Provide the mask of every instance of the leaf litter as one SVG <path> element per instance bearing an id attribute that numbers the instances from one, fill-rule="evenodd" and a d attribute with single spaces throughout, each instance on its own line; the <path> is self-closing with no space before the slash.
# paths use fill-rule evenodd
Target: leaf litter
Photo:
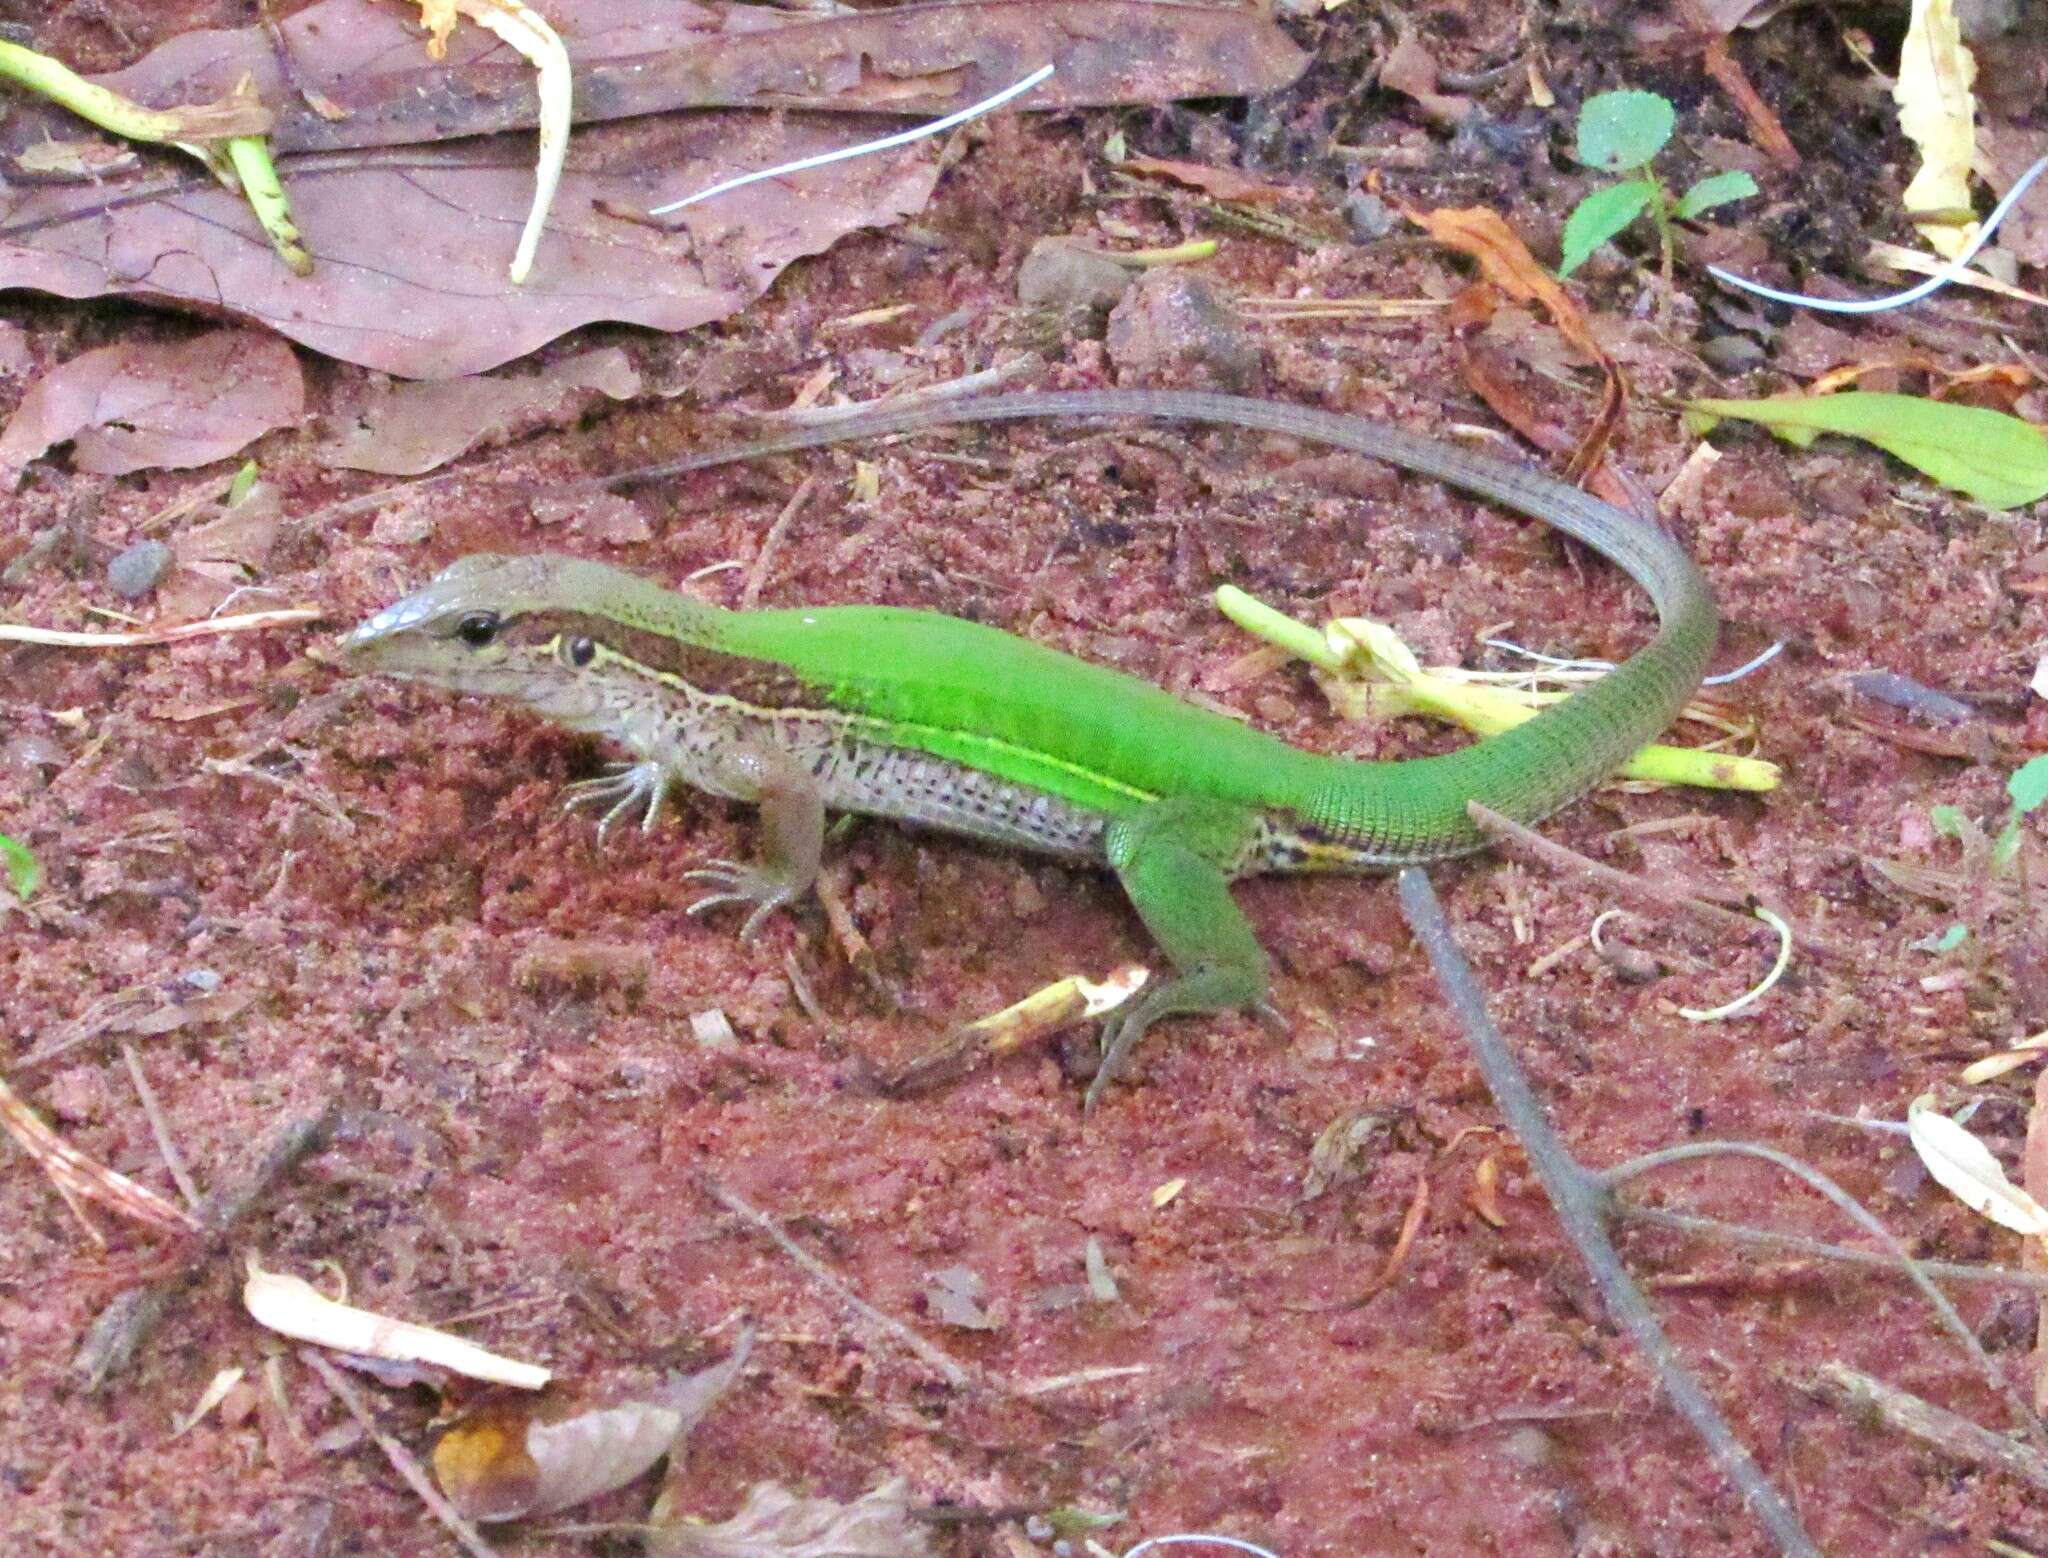
<path id="1" fill-rule="evenodd" d="M 1270 23 L 1240 12 L 1137 0 L 1013 0 L 801 21 L 735 6 L 678 45 L 675 7 L 646 0 L 541 7 L 568 28 L 580 117 L 536 263 L 524 286 L 509 281 L 504 259 L 532 204 L 531 152 L 524 136 L 491 138 L 488 132 L 531 127 L 538 110 L 531 68 L 507 49 L 465 27 L 435 64 L 402 13 L 361 0 L 325 0 L 280 25 L 306 86 L 346 114 L 329 120 L 290 88 L 269 36 L 260 28 L 185 34 L 101 81 L 145 102 L 247 77 L 278 117 L 271 144 L 291 156 L 280 165 L 315 272 L 301 279 L 283 270 L 239 196 L 150 155 L 134 170 L 69 181 L 19 173 L 17 159 L 45 140 L 78 140 L 81 126 L 50 106 L 27 104 L 0 129 L 0 284 L 75 297 L 123 295 L 255 321 L 329 356 L 413 378 L 449 378 L 503 364 L 580 325 L 608 319 L 674 332 L 725 317 L 757 298 L 788 264 L 862 228 L 890 225 L 922 209 L 938 177 L 938 151 L 921 145 L 745 187 L 689 210 L 671 229 L 634 217 L 731 176 L 832 151 L 850 139 L 841 123 L 735 113 L 672 115 L 671 108 L 749 104 L 906 113 L 958 107 L 1049 62 L 1060 72 L 1032 100 L 1044 108 L 1267 90 L 1294 78 L 1306 61 Z"/>

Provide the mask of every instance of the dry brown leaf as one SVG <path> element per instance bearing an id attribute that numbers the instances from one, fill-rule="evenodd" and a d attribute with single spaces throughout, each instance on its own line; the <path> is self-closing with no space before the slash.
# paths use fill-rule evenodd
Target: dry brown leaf
<path id="1" fill-rule="evenodd" d="M 1308 59 L 1272 22 L 1247 10 L 1151 0 L 986 0 L 982 3 L 908 5 L 871 13 L 807 14 L 758 5 L 702 5 L 683 0 L 541 0 L 531 6 L 562 32 L 573 62 L 577 122 L 593 123 L 687 108 L 783 107 L 938 115 L 966 107 L 1049 62 L 1057 71 L 1030 99 L 1040 109 L 1162 102 L 1178 97 L 1263 94 L 1292 83 Z M 539 98 L 532 68 L 478 28 L 457 28 L 442 61 L 429 59 L 407 11 L 372 0 L 321 0 L 278 22 L 295 78 L 288 81 L 270 33 L 261 27 L 190 32 L 171 39 L 129 68 L 93 80 L 143 102 L 183 102 L 202 92 L 225 93 L 246 76 L 275 115 L 270 144 L 280 154 L 400 145 L 535 127 Z M 343 111 L 338 119 L 317 111 L 308 97 Z"/>
<path id="2" fill-rule="evenodd" d="M 1582 436 L 1569 470 L 1575 475 L 1596 468 L 1618 426 L 1625 395 L 1625 382 L 1618 367 L 1596 339 L 1583 312 L 1562 285 L 1543 268 L 1498 214 L 1486 207 L 1407 211 L 1409 219 L 1439 241 L 1475 259 L 1488 282 L 1510 297 L 1540 306 L 1567 340 L 1600 368 L 1604 380 L 1602 402 L 1592 427 Z"/>
<path id="3" fill-rule="evenodd" d="M 1440 64 L 1411 26 L 1403 22 L 1399 25 L 1397 38 L 1380 65 L 1380 84 L 1408 97 L 1418 105 L 1429 119 L 1441 125 L 1456 126 L 1472 112 L 1471 99 L 1438 91 Z"/>
<path id="4" fill-rule="evenodd" d="M 674 1379 L 649 1398 L 554 1417 L 546 1400 L 497 1402 L 451 1427 L 436 1443 L 432 1459 L 436 1480 L 458 1513 L 477 1522 L 499 1522 L 568 1509 L 634 1481 L 670 1452 L 737 1378 L 751 1350 L 752 1334 L 749 1330 L 726 1359 L 702 1371 Z"/>
<path id="5" fill-rule="evenodd" d="M 1430 1185 L 1426 1174 L 1419 1176 L 1393 1247 L 1377 1276 L 1364 1288 L 1362 1296 L 1369 1297 L 1387 1287 L 1394 1279 L 1407 1258 L 1427 1218 L 1430 1194 Z"/>
<path id="6" fill-rule="evenodd" d="M 296 423 L 304 408 L 303 380 L 295 355 L 282 341 L 261 332 L 232 329 L 209 332 L 181 343 L 129 341 L 89 351 L 54 368 L 31 385 L 0 438 L 0 479 L 15 474 L 54 445 L 71 440 L 76 469 L 114 476 L 143 469 L 196 467 L 232 455 L 266 432 Z"/>
<path id="7" fill-rule="evenodd" d="M 911 1517 L 907 1483 L 898 1477 L 845 1505 L 823 1497 L 801 1497 L 773 1483 L 755 1484 L 738 1514 L 716 1525 L 695 1524 L 672 1508 L 666 1493 L 654 1512 L 645 1548 L 651 1558 L 883 1558 L 932 1558 L 934 1550 L 926 1527 Z"/>
<path id="8" fill-rule="evenodd" d="M 624 352 L 614 346 L 578 354 L 533 373 L 499 378 L 472 376 L 443 382 L 390 385 L 352 415 L 331 418 L 328 438 L 313 450 L 315 458 L 328 465 L 392 475 L 414 475 L 431 471 L 472 449 L 573 420 L 602 397 L 625 401 L 640 393 L 641 379 Z"/>
<path id="9" fill-rule="evenodd" d="M 2031 1236 L 2048 1235 L 2048 1208 L 2008 1179 L 2001 1164 L 1981 1140 L 1936 1107 L 1932 1094 L 1921 1094 L 1912 1101 L 1907 1112 L 1908 1137 L 1918 1156 L 1936 1182 L 1978 1213 L 2001 1226 Z"/>
<path id="10" fill-rule="evenodd" d="M 532 187 L 529 150 L 509 139 L 345 155 L 294 169 L 288 177 L 299 225 L 319 264 L 305 279 L 279 267 L 242 201 L 200 176 L 18 189 L 0 234 L 0 283 L 76 297 L 118 293 L 247 317 L 328 355 L 410 377 L 441 378 L 482 371 L 518 357 L 573 328 L 607 318 L 676 331 L 726 316 L 760 295 L 786 265 L 861 227 L 884 225 L 923 207 L 936 178 L 935 164 L 918 150 L 837 164 L 790 182 L 759 183 L 687 212 L 676 231 L 606 215 L 600 205 L 645 209 L 731 172 L 831 148 L 844 132 L 816 124 L 779 124 L 751 115 L 713 115 L 597 127 L 578 135 L 536 275 L 518 288 L 505 277 L 505 249 L 525 215 Z"/>
<path id="11" fill-rule="evenodd" d="M 1898 78 L 1892 94 L 1899 108 L 1899 129 L 1918 148 L 1921 165 L 1901 197 L 1906 212 L 1968 212 L 1972 203 L 1969 183 L 1975 151 L 1975 59 L 1963 41 L 1953 0 L 1911 0 L 1909 25 L 1901 49 Z M 1943 258 L 1954 259 L 1974 236 L 1976 223 L 1939 220 L 1918 224 L 1922 236 Z"/>
<path id="12" fill-rule="evenodd" d="M 1498 1229 L 1505 1227 L 1505 1217 L 1500 1208 L 1498 1181 L 1500 1156 L 1498 1152 L 1490 1152 L 1481 1161 L 1468 1188 L 1467 1201 L 1473 1212 L 1493 1228 Z"/>

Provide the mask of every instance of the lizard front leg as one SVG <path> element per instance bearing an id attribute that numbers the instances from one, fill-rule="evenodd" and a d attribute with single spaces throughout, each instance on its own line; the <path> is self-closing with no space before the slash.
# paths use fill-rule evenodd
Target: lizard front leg
<path id="1" fill-rule="evenodd" d="M 758 807 L 762 838 L 758 858 L 750 863 L 717 858 L 684 873 L 683 880 L 703 883 L 715 890 L 691 904 L 685 912 L 693 916 L 729 903 L 753 906 L 739 934 L 740 943 L 749 942 L 770 914 L 809 891 L 815 883 L 822 856 L 825 820 L 822 790 L 810 770 L 782 750 L 740 744 L 717 759 L 717 789 Z"/>
<path id="2" fill-rule="evenodd" d="M 1172 976 L 1149 985 L 1105 1023 L 1101 1064 L 1087 1091 L 1084 1107 L 1089 1112 L 1147 1029 L 1165 1015 L 1253 1008 L 1268 1017 L 1269 960 L 1230 893 L 1229 884 L 1241 852 L 1252 835 L 1256 818 L 1244 808 L 1216 801 L 1178 799 L 1156 802 L 1110 825 L 1105 840 L 1108 859 L 1145 926 L 1175 967 Z"/>

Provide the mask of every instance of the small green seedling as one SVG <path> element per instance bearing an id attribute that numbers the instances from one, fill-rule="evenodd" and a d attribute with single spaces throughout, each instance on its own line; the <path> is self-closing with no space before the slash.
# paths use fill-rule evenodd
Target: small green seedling
<path id="1" fill-rule="evenodd" d="M 2048 754 L 2031 758 L 2009 777 L 2007 784 L 2010 806 L 2007 818 L 1993 842 L 1992 861 L 1995 869 L 2002 871 L 2009 869 L 2020 848 L 2022 820 L 2048 800 Z"/>
<path id="2" fill-rule="evenodd" d="M 2008 777 L 2007 788 L 2010 803 L 2004 821 L 1990 843 L 1989 860 L 1992 870 L 2000 875 L 2010 871 L 2021 847 L 2023 820 L 2048 801 L 2048 753 L 2031 759 Z M 1936 834 L 1964 841 L 1967 854 L 1972 836 L 1981 842 L 1984 836 L 1959 807 L 1943 804 L 1930 808 L 1929 819 Z"/>
<path id="3" fill-rule="evenodd" d="M 1674 258 L 1670 222 L 1695 218 L 1710 210 L 1759 192 L 1748 172 L 1730 171 L 1706 176 L 1674 199 L 1649 165 L 1670 139 L 1675 126 L 1675 111 L 1670 101 L 1655 93 L 1627 90 L 1599 94 L 1584 102 L 1578 120 L 1575 155 L 1580 163 L 1603 171 L 1634 176 L 1594 191 L 1578 204 L 1567 219 L 1563 233 L 1559 277 L 1568 276 L 1598 248 L 1647 212 L 1658 231 L 1664 276 L 1669 279 Z"/>
<path id="4" fill-rule="evenodd" d="M 33 895 L 40 881 L 41 872 L 33 854 L 23 845 L 4 834 L 0 834 L 0 871 L 4 871 L 9 888 L 17 899 L 26 900 Z"/>

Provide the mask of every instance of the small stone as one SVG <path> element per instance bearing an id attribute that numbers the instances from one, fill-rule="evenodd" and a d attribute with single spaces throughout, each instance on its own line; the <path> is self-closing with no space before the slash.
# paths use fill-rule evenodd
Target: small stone
<path id="1" fill-rule="evenodd" d="M 1700 356 L 1719 373 L 1736 374 L 1752 371 L 1761 365 L 1764 355 L 1762 346 L 1744 335 L 1719 335 L 1706 340 L 1700 347 Z"/>
<path id="2" fill-rule="evenodd" d="M 1052 309 L 1106 309 L 1116 304 L 1133 282 L 1133 273 L 1112 259 L 1060 238 L 1039 239 L 1027 254 L 1018 272 L 1019 301 L 1028 306 Z"/>
<path id="3" fill-rule="evenodd" d="M 1380 197 L 1364 191 L 1355 191 L 1344 201 L 1343 212 L 1354 241 L 1364 245 L 1383 238 L 1393 231 L 1397 220 L 1392 208 Z"/>
<path id="4" fill-rule="evenodd" d="M 1237 317 L 1200 278 L 1174 268 L 1162 268 L 1141 276 L 1110 315 L 1106 342 L 1108 354 L 1120 373 L 1142 379 L 1184 373 L 1191 369 L 1226 389 L 1242 386 L 1260 367 L 1261 352 Z"/>
<path id="5" fill-rule="evenodd" d="M 137 600 L 153 591 L 174 562 L 174 554 L 170 546 L 158 540 L 146 540 L 130 545 L 108 562 L 106 573 L 110 588 L 123 600 Z"/>

